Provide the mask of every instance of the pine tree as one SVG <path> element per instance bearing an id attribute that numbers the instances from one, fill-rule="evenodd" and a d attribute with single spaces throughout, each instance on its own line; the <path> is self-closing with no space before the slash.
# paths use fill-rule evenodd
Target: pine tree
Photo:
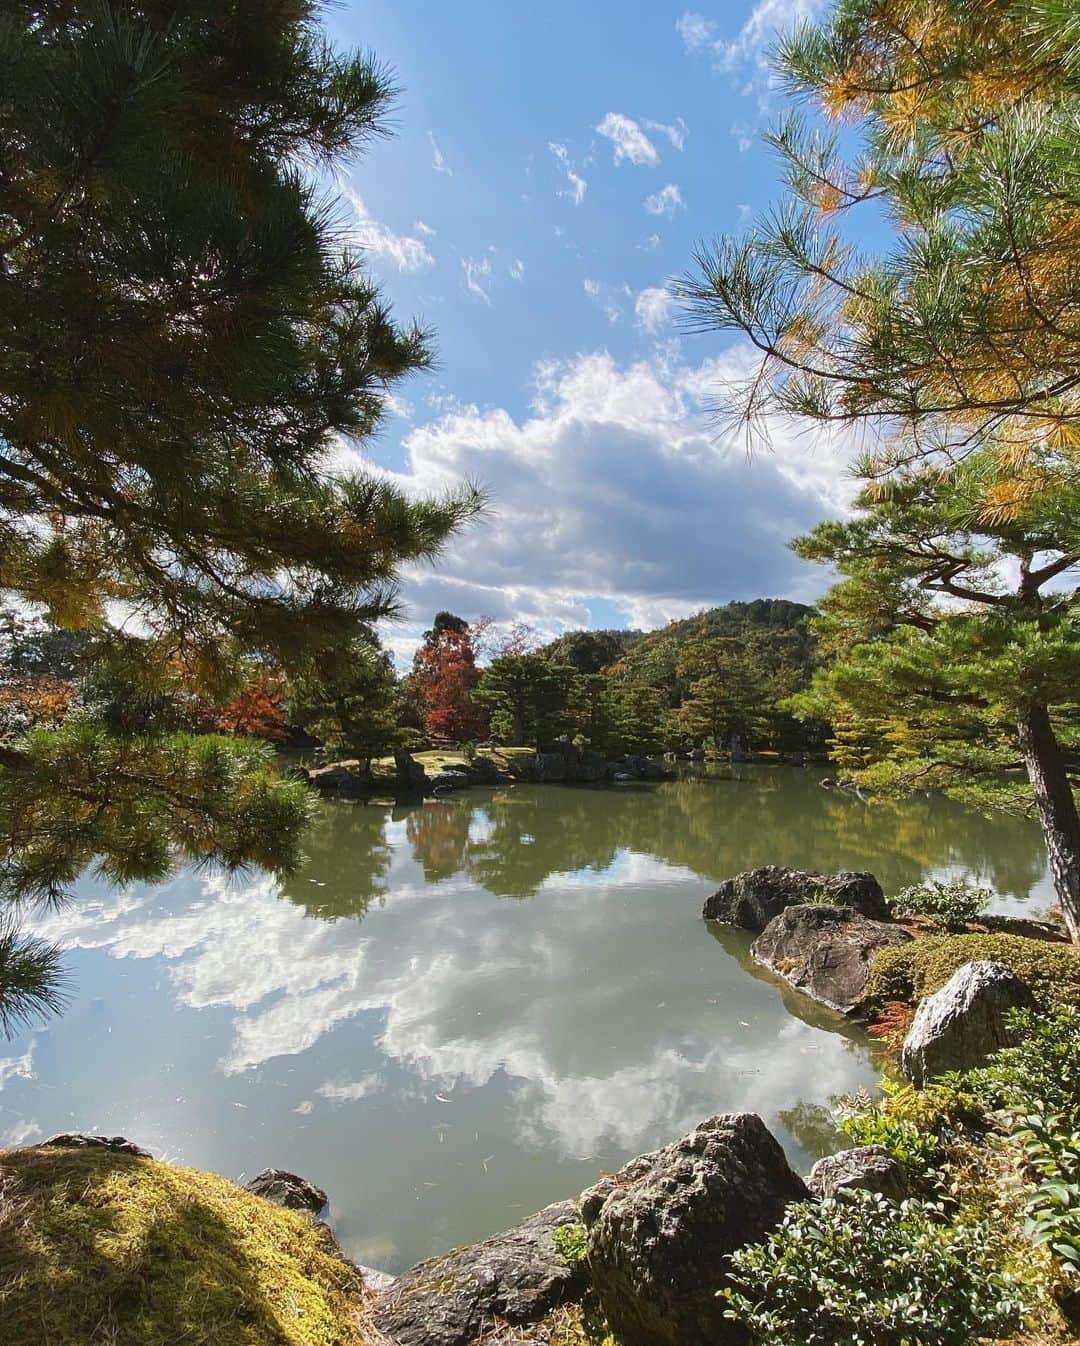
<path id="1" fill-rule="evenodd" d="M 475 694 L 475 699 L 490 711 L 492 732 L 515 746 L 527 745 L 541 747 L 566 732 L 569 725 L 568 707 L 574 676 L 574 669 L 550 663 L 542 654 L 514 654 L 496 656 L 484 671 Z"/>
<path id="2" fill-rule="evenodd" d="M 0 14 L 0 585 L 42 608 L 58 627 L 88 632 L 95 657 L 150 696 L 173 680 L 218 703 L 234 692 L 247 654 L 301 677 L 325 666 L 376 619 L 394 612 L 394 580 L 401 562 L 430 557 L 479 504 L 474 491 L 416 502 L 379 477 L 328 469 L 332 449 L 377 429 L 387 388 L 430 362 L 429 337 L 415 326 L 399 326 L 365 272 L 326 184 L 367 141 L 384 132 L 394 84 L 374 59 L 334 52 L 318 27 L 314 0 L 150 0 L 137 6 L 113 0 L 36 4 L 10 0 Z M 286 868 L 295 861 L 307 811 L 305 791 L 277 774 L 263 745 L 169 733 L 151 720 L 136 734 L 83 717 L 0 744 L 0 818 L 6 854 L 0 898 L 56 901 L 92 860 L 109 881 L 158 880 L 178 858 Z M 54 961 L 16 937 L 0 940 L 0 996 L 11 987 L 21 1014 L 34 1005 L 33 970 L 41 971 L 36 1004 L 55 1002 Z M 107 621 L 110 609 L 123 612 L 130 632 L 122 637 Z"/>
<path id="3" fill-rule="evenodd" d="M 851 139 L 794 112 L 769 138 L 784 162 L 788 199 L 743 238 L 700 249 L 697 271 L 681 285 L 691 326 L 747 336 L 762 358 L 749 379 L 723 390 L 728 414 L 751 431 L 766 430 L 769 416 L 807 417 L 823 426 L 863 426 L 874 438 L 855 466 L 866 483 L 856 524 L 821 528 L 800 546 L 804 555 L 836 563 L 847 578 L 829 598 L 823 625 L 839 663 L 819 679 L 817 704 L 839 717 L 848 760 L 861 759 L 870 779 L 898 787 L 934 784 L 1036 810 L 1044 829 L 1057 893 L 1074 936 L 1080 938 L 1080 826 L 1075 795 L 1076 598 L 1067 585 L 1080 560 L 1075 520 L 1080 469 L 1080 331 L 1075 298 L 1080 289 L 1079 30 L 1070 0 L 840 0 L 824 24 L 805 24 L 780 44 L 777 67 L 793 96 L 817 104 L 827 120 L 858 123 L 862 152 L 846 155 Z M 847 218 L 864 207 L 893 226 L 896 241 L 878 256 L 864 256 L 844 231 Z M 1029 784 L 1022 801 L 1015 779 L 996 792 L 989 783 L 996 769 L 1022 766 Z M 1009 589 L 994 562 L 1011 562 L 1016 576 Z"/>

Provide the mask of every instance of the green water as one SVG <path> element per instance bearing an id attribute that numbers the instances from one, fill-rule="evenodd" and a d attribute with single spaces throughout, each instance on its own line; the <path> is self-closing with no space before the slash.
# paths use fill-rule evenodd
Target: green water
<path id="1" fill-rule="evenodd" d="M 819 788 L 822 770 L 746 767 L 733 776 L 672 782 L 646 791 L 513 786 L 410 807 L 324 804 L 303 871 L 282 885 L 264 876 L 231 881 L 187 872 L 161 888 L 109 892 L 86 880 L 79 900 L 41 925 L 69 948 L 75 998 L 65 1017 L 6 1046 L 0 1064 L 0 1139 L 13 1144 L 72 1128 L 124 1133 L 163 1156 L 238 1177 L 270 1164 L 299 1171 L 331 1192 L 331 1218 L 353 1256 L 392 1271 L 456 1243 L 490 1234 L 721 1110 L 760 1111 L 800 1168 L 830 1142 L 821 1109 L 835 1095 L 874 1081 L 874 1062 L 860 1032 L 751 967 L 743 934 L 711 931 L 700 919 L 701 903 L 720 878 L 759 864 L 872 869 L 890 891 L 923 875 L 970 872 L 997 891 L 1001 909 L 1038 908 L 1050 901 L 1044 854 L 1036 828 L 1013 820 L 988 822 L 938 798 L 875 806 Z"/>

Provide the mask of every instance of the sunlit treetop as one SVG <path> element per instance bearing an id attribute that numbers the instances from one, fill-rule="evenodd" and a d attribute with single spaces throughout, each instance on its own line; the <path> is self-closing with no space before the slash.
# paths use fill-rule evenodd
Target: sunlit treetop
<path id="1" fill-rule="evenodd" d="M 842 0 L 822 25 L 804 25 L 780 45 L 777 63 L 789 92 L 810 111 L 794 110 L 768 138 L 782 157 L 789 196 L 744 239 L 724 238 L 698 251 L 698 270 L 681 285 L 691 328 L 732 330 L 749 337 L 762 358 L 753 378 L 723 393 L 728 410 L 742 424 L 761 429 L 769 412 L 809 416 L 822 423 L 877 422 L 887 446 L 864 465 L 875 471 L 944 449 L 955 456 L 991 439 L 1015 472 L 986 507 L 1005 510 L 1041 486 L 1056 464 L 1075 465 L 1080 438 L 1080 179 L 1080 22 L 1067 0 Z M 875 256 L 864 255 L 851 236 L 856 207 L 869 212 L 872 232 L 884 221 L 892 240 Z"/>

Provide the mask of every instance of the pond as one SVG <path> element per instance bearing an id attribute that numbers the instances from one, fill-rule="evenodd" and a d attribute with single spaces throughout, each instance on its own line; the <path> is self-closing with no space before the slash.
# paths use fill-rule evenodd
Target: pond
<path id="1" fill-rule="evenodd" d="M 724 876 L 769 862 L 821 869 L 871 869 L 889 892 L 926 875 L 969 873 L 996 890 L 998 909 L 1043 908 L 1051 897 L 1040 833 L 1022 820 L 986 820 L 940 798 L 873 804 L 819 787 L 823 769 L 747 767 L 629 791 L 517 785 L 409 807 L 323 803 L 304 869 L 286 882 L 185 872 L 166 885 L 113 892 L 86 878 L 77 901 L 37 924 L 69 948 L 73 1001 L 65 1016 L 8 1044 L 0 1061 L 0 1140 L 17 1144 L 70 1128 L 125 1134 L 163 1157 L 241 1178 L 269 1164 L 298 1171 L 329 1190 L 334 1227 L 354 1258 L 393 1272 L 462 1241 L 489 1235 L 722 1110 L 760 1112 L 801 1171 L 831 1143 L 823 1107 L 877 1077 L 870 1045 L 858 1029 L 780 985 L 748 962 L 748 935 L 709 929 L 699 917 L 703 900 Z"/>

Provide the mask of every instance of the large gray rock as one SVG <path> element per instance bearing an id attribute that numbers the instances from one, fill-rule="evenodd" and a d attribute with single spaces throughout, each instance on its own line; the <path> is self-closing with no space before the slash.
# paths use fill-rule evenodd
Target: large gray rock
<path id="1" fill-rule="evenodd" d="M 1036 1006 L 1030 988 L 1001 962 L 975 961 L 962 965 L 939 991 L 920 1002 L 902 1048 L 902 1068 L 909 1078 L 919 1086 L 944 1072 L 969 1070 L 981 1065 L 999 1048 L 1015 1044 L 1015 1035 L 1006 1025 L 1006 1015 L 1012 1009 L 1032 1009 Z"/>
<path id="2" fill-rule="evenodd" d="M 397 1277 L 375 1307 L 375 1324 L 396 1346 L 467 1346 L 502 1324 L 517 1325 L 535 1322 L 560 1305 L 581 1297 L 587 1284 L 582 1264 L 570 1265 L 554 1245 L 553 1235 L 559 1227 L 579 1220 L 576 1203 L 567 1201 L 547 1207 L 507 1232 L 419 1264 Z"/>
<path id="3" fill-rule="evenodd" d="M 59 1133 L 40 1142 L 41 1147 L 98 1148 L 137 1157 L 153 1158 L 151 1152 L 120 1136 L 106 1136 L 82 1133 Z"/>
<path id="4" fill-rule="evenodd" d="M 275 1168 L 267 1168 L 260 1172 L 246 1184 L 246 1190 L 273 1204 L 289 1209 L 307 1211 L 317 1215 L 327 1204 L 327 1195 L 321 1188 L 296 1174 Z"/>
<path id="5" fill-rule="evenodd" d="M 832 1198 L 841 1190 L 860 1189 L 878 1193 L 892 1200 L 899 1201 L 904 1199 L 908 1192 L 908 1179 L 903 1167 L 881 1144 L 857 1147 L 828 1156 L 815 1163 L 806 1181 L 811 1194 L 821 1199 Z"/>
<path id="6" fill-rule="evenodd" d="M 874 920 L 888 920 L 889 912 L 881 887 L 873 874 L 844 871 L 829 875 L 777 866 L 765 867 L 741 873 L 726 881 L 705 901 L 703 918 L 719 921 L 760 933 L 778 915 L 788 907 L 813 902 L 828 902 L 834 905 L 851 907 Z"/>
<path id="7" fill-rule="evenodd" d="M 724 1317 L 724 1301 L 716 1297 L 725 1285 L 725 1258 L 738 1247 L 761 1240 L 778 1224 L 789 1201 L 807 1198 L 807 1188 L 788 1165 L 780 1146 L 755 1114 L 725 1114 L 708 1119 L 688 1135 L 659 1151 L 640 1157 L 582 1194 L 582 1217 L 588 1229 L 587 1260 L 592 1283 L 620 1346 L 726 1346 L 747 1341 L 742 1329 Z"/>
<path id="8" fill-rule="evenodd" d="M 814 904 L 789 907 L 773 919 L 751 947 L 751 956 L 820 1003 L 844 1013 L 852 1011 L 864 997 L 872 957 L 879 948 L 910 941 L 911 936 L 899 926 L 869 919 L 854 908 Z"/>

